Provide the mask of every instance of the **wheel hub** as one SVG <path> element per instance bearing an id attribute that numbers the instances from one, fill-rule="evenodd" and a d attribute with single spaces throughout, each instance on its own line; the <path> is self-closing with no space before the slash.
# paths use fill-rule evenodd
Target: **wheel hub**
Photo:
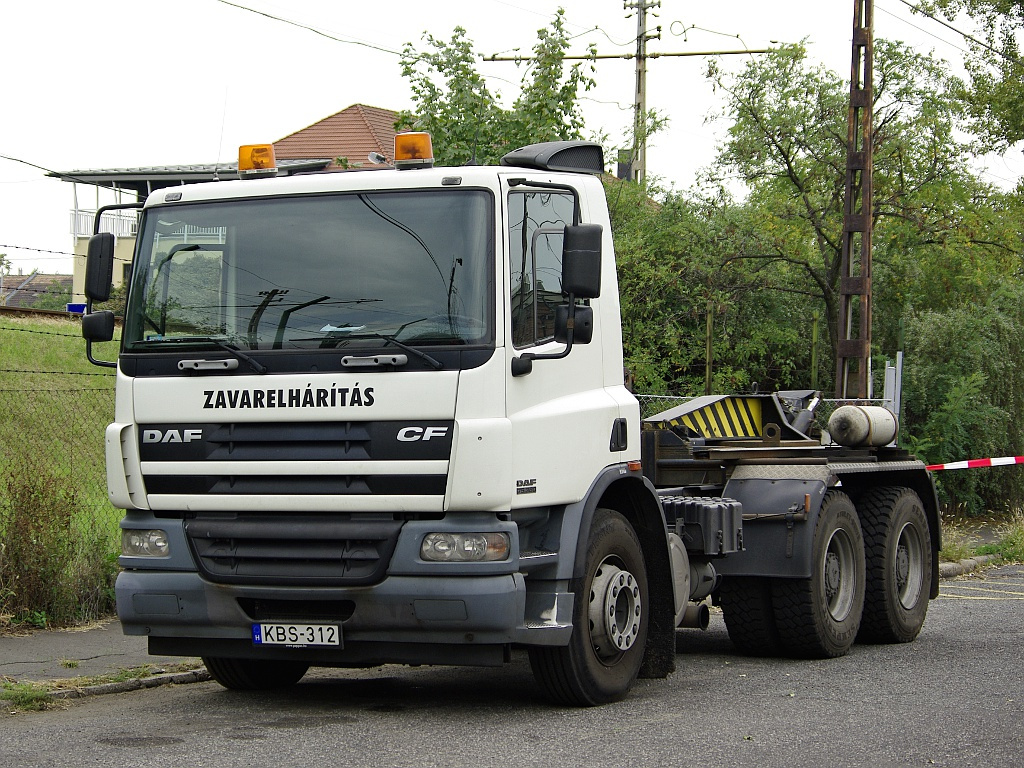
<path id="1" fill-rule="evenodd" d="M 642 617 L 642 605 L 639 586 L 631 573 L 606 560 L 598 568 L 593 581 L 589 603 L 589 617 L 592 641 L 596 654 L 603 659 L 612 658 L 628 650 L 635 642 L 638 636 Z"/>
<path id="2" fill-rule="evenodd" d="M 925 578 L 925 545 L 923 535 L 913 523 L 907 523 L 898 533 L 893 565 L 896 591 L 896 595 L 903 607 L 908 610 L 914 607 L 920 600 Z"/>
<path id="3" fill-rule="evenodd" d="M 840 589 L 842 584 L 842 569 L 839 557 L 833 553 L 826 554 L 825 571 L 825 580 L 826 594 L 829 599 L 833 599 Z"/>
<path id="4" fill-rule="evenodd" d="M 896 578 L 898 587 L 902 590 L 907 583 L 909 572 L 909 555 L 906 545 L 898 546 L 895 562 Z"/>
<path id="5" fill-rule="evenodd" d="M 853 609 L 856 588 L 854 547 L 849 537 L 844 530 L 835 530 L 828 542 L 823 559 L 822 583 L 827 610 L 835 621 L 844 621 Z"/>

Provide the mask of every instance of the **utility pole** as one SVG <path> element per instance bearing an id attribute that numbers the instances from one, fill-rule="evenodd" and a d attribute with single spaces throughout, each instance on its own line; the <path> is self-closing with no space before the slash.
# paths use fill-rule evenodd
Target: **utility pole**
<path id="1" fill-rule="evenodd" d="M 637 15 L 637 33 L 635 53 L 606 55 L 564 55 L 562 60 L 574 60 L 593 61 L 608 59 L 635 59 L 636 81 L 634 108 L 633 145 L 629 151 L 629 163 L 620 160 L 620 166 L 626 165 L 628 169 L 627 180 L 639 182 L 646 177 L 646 144 L 647 136 L 646 113 L 646 90 L 647 60 L 656 58 L 731 55 L 747 55 L 768 53 L 769 49 L 718 50 L 660 53 L 647 53 L 647 41 L 661 39 L 661 27 L 657 26 L 653 32 L 647 32 L 647 11 L 661 7 L 661 0 L 624 0 L 624 10 L 636 9 Z M 482 60 L 488 62 L 511 62 L 518 63 L 534 60 L 533 56 L 501 56 L 493 54 L 489 56 L 481 56 Z"/>
<path id="2" fill-rule="evenodd" d="M 872 196 L 873 152 L 873 63 L 872 0 L 854 0 L 853 38 L 843 231 L 841 249 L 840 300 L 836 357 L 836 399 L 868 398 L 871 348 L 871 265 L 873 214 Z"/>
<path id="3" fill-rule="evenodd" d="M 630 167 L 629 180 L 639 183 L 646 177 L 646 62 L 647 58 L 646 47 L 648 40 L 660 39 L 661 27 L 657 27 L 655 33 L 647 33 L 647 10 L 660 7 L 662 0 L 638 0 L 629 3 L 624 0 L 624 10 L 635 9 L 637 14 L 636 65 L 636 83 L 634 107 L 634 130 L 632 154 L 632 162 Z"/>

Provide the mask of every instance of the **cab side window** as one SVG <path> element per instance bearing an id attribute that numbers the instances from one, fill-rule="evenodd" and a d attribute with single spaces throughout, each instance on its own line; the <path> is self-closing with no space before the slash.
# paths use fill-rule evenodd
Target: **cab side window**
<path id="1" fill-rule="evenodd" d="M 509 220 L 511 292 L 511 322 L 513 343 L 518 348 L 537 345 L 553 338 L 554 332 L 555 308 L 563 302 L 561 283 L 563 227 L 572 222 L 573 198 L 567 194 L 544 192 L 511 192 L 509 198 Z"/>

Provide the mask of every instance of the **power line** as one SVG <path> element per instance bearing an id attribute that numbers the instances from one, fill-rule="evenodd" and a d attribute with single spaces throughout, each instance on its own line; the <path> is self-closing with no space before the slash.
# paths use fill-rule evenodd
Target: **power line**
<path id="1" fill-rule="evenodd" d="M 0 393 L 49 393 L 53 394 L 57 393 L 76 392 L 114 392 L 114 386 L 108 387 L 94 387 L 72 388 L 57 389 L 49 388 L 0 389 Z"/>
<path id="2" fill-rule="evenodd" d="M 1001 51 L 944 21 L 925 9 L 915 5 L 907 0 L 898 0 L 913 11 L 929 18 L 975 44 L 993 53 L 1014 65 L 1020 67 L 1024 67 L 1024 61 L 1018 58 Z"/>
<path id="3" fill-rule="evenodd" d="M 53 371 L 30 370 L 24 369 L 0 369 L 0 373 L 12 373 L 36 375 L 52 375 L 75 376 L 113 376 L 113 372 L 108 373 L 96 372 Z"/>
<path id="4" fill-rule="evenodd" d="M 95 181 L 79 178 L 71 174 L 56 171 L 26 160 L 5 155 L 0 155 L 0 159 L 4 159 L 13 162 L 18 163 L 43 171 L 49 175 L 74 182 L 90 185 L 116 192 L 124 192 L 124 189 L 99 183 Z"/>
<path id="5" fill-rule="evenodd" d="M 85 255 L 75 253 L 13 245 L 8 245 L 0 244 L 0 248 L 5 248 L 42 253 L 56 254 L 56 256 L 50 257 L 13 257 L 8 254 L 8 259 L 15 261 L 24 261 L 30 259 L 36 261 L 55 259 L 61 257 L 77 257 Z M 133 260 L 115 255 L 114 260 L 127 263 L 131 263 Z"/>
<path id="6" fill-rule="evenodd" d="M 60 286 L 56 289 L 26 287 L 22 288 L 18 288 L 5 286 L 3 290 L 9 294 L 22 293 L 29 293 L 43 296 L 48 295 L 61 295 L 70 294 L 71 290 L 70 287 L 66 288 Z M 60 277 L 57 275 L 47 275 L 44 273 L 35 273 L 37 277 L 42 278 L 50 277 L 55 278 Z"/>
<path id="7" fill-rule="evenodd" d="M 919 31 L 928 36 L 965 54 L 970 53 L 966 49 L 961 47 L 950 41 L 936 35 L 932 32 L 919 25 L 913 23 L 881 7 L 876 7 L 877 10 L 902 23 Z"/>
<path id="8" fill-rule="evenodd" d="M 81 338 L 81 336 L 77 334 L 72 334 L 47 331 L 42 331 L 33 329 L 9 327 L 0 326 L 0 331 L 32 333 L 36 334 L 45 335 L 60 336 L 72 338 Z"/>
<path id="9" fill-rule="evenodd" d="M 394 55 L 401 56 L 401 52 L 356 39 L 346 39 L 338 37 L 311 26 L 236 3 L 225 0 L 215 0 L 222 4 L 255 14 L 305 30 L 334 41 L 346 44 L 356 45 Z"/>
<path id="10" fill-rule="evenodd" d="M 43 249 L 7 244 L 0 244 L 0 248 L 8 248 L 18 250 L 24 250 L 39 253 L 46 253 L 55 254 L 61 256 L 69 256 L 73 257 L 79 255 L 74 253 L 54 250 L 47 249 Z"/>

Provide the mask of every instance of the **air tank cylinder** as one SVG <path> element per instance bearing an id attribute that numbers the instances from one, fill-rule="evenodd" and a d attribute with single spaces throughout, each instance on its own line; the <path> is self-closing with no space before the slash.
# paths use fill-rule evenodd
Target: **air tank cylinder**
<path id="1" fill-rule="evenodd" d="M 877 406 L 844 405 L 835 410 L 828 420 L 828 430 L 833 440 L 840 445 L 847 447 L 878 447 L 888 445 L 895 441 L 898 431 L 898 422 L 896 416 L 886 408 Z"/>

